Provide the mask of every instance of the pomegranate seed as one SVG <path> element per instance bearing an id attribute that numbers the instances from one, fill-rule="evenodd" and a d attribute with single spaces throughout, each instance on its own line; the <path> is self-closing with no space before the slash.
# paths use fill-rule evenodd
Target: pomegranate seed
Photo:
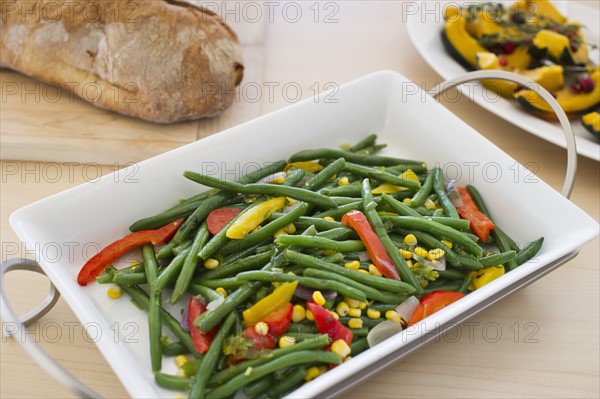
<path id="1" fill-rule="evenodd" d="M 575 53 L 576 52 L 578 51 L 578 46 L 577 46 L 573 44 L 571 44 L 570 47 L 571 52 Z"/>
<path id="2" fill-rule="evenodd" d="M 574 94 L 580 94 L 582 91 L 582 87 L 579 83 L 575 83 L 570 86 L 570 91 Z"/>
<path id="3" fill-rule="evenodd" d="M 589 93 L 593 91 L 595 87 L 595 81 L 589 76 L 585 76 L 579 79 L 579 84 L 581 88 L 582 92 Z"/>
<path id="4" fill-rule="evenodd" d="M 506 67 L 508 64 L 508 62 L 505 57 L 499 57 L 499 62 L 500 66 Z"/>

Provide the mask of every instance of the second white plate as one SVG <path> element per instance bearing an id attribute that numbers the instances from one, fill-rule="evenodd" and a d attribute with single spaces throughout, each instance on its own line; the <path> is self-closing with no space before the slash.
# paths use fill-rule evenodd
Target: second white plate
<path id="1" fill-rule="evenodd" d="M 445 49 L 441 40 L 441 33 L 444 21 L 442 11 L 449 1 L 439 1 L 437 9 L 439 13 L 430 12 L 433 7 L 429 6 L 421 12 L 415 12 L 408 16 L 407 28 L 412 41 L 420 54 L 435 71 L 445 79 L 450 79 L 467 71 L 451 57 Z M 513 124 L 545 140 L 565 148 L 566 144 L 560 125 L 536 117 L 518 107 L 515 103 L 484 90 L 480 84 L 474 84 L 461 91 L 480 106 Z M 588 40 L 593 43 L 597 43 L 600 36 L 600 14 L 597 9 L 578 4 L 568 3 L 568 18 L 580 22 L 586 27 L 585 33 Z M 573 121 L 573 130 L 576 136 L 578 154 L 600 162 L 600 144 L 590 133 L 585 130 L 579 121 Z"/>

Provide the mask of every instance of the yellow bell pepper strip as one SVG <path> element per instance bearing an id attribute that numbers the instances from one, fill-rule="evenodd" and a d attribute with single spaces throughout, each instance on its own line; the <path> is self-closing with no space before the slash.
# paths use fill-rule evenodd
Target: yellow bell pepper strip
<path id="1" fill-rule="evenodd" d="M 471 272 L 470 274 L 472 281 L 469 286 L 469 290 L 473 291 L 480 288 L 501 276 L 505 273 L 504 265 L 497 265 Z"/>
<path id="2" fill-rule="evenodd" d="M 312 173 L 316 173 L 324 169 L 324 166 L 312 161 L 300 161 L 298 162 L 288 163 L 284 170 L 286 172 L 293 167 L 294 167 L 305 170 L 307 172 Z"/>
<path id="3" fill-rule="evenodd" d="M 298 284 L 298 280 L 293 282 L 285 283 L 276 288 L 273 292 L 260 300 L 252 306 L 244 311 L 243 314 L 244 321 L 246 325 L 251 325 L 263 320 L 266 316 L 290 302 Z"/>
<path id="4" fill-rule="evenodd" d="M 231 239 L 243 239 L 254 229 L 271 216 L 271 214 L 283 208 L 286 202 L 286 197 L 277 197 L 266 201 L 256 206 L 252 207 L 240 215 L 227 230 L 226 236 Z"/>
<path id="5" fill-rule="evenodd" d="M 372 194 L 391 194 L 396 193 L 400 191 L 406 190 L 406 187 L 404 187 L 388 183 L 384 183 L 372 190 Z M 399 175 L 398 178 L 402 178 L 419 183 L 419 180 L 416 174 L 410 168 Z"/>

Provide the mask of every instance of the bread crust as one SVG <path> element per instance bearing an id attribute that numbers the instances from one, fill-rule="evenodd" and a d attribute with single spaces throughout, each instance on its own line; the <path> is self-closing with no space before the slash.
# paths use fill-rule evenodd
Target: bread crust
<path id="1" fill-rule="evenodd" d="M 235 33 L 215 14 L 190 4 L 172 0 L 0 0 L 2 8 L 0 58 L 0 65 L 63 88 L 99 107 L 153 122 L 170 123 L 218 115 L 231 105 L 235 97 L 235 87 L 243 78 L 243 65 L 240 47 Z"/>

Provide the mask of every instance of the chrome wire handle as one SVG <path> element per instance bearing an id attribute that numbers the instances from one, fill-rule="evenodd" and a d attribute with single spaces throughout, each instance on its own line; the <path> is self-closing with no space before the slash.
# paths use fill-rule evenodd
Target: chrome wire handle
<path id="1" fill-rule="evenodd" d="M 567 145 L 567 153 L 568 157 L 566 175 L 561 194 L 569 198 L 572 192 L 577 164 L 577 158 L 575 138 L 566 114 L 551 94 L 539 85 L 528 79 L 516 74 L 497 70 L 470 72 L 440 84 L 427 93 L 435 98 L 448 90 L 464 83 L 486 79 L 497 79 L 511 81 L 532 88 L 547 102 L 557 115 L 563 129 Z M 0 264 L 0 304 L 3 323 L 3 336 L 13 336 L 16 331 L 8 331 L 7 323 L 17 324 L 22 328 L 38 320 L 51 310 L 59 298 L 59 294 L 55 287 L 52 283 L 47 297 L 41 304 L 20 318 L 15 315 L 4 292 L 4 277 L 6 273 L 15 270 L 25 270 L 45 274 L 37 262 L 25 259 L 12 259 Z M 84 384 L 58 363 L 40 346 L 32 341 L 23 341 L 17 340 L 23 349 L 49 374 L 64 385 L 81 398 L 96 398 L 101 397 Z"/>
<path id="2" fill-rule="evenodd" d="M 41 304 L 26 314 L 19 318 L 13 311 L 5 294 L 4 285 L 4 279 L 6 274 L 11 271 L 22 270 L 45 274 L 39 264 L 33 260 L 23 259 L 13 259 L 3 262 L 0 266 L 0 306 L 3 324 L 2 329 L 3 336 L 9 337 L 14 336 L 17 330 L 9 330 L 9 323 L 20 326 L 21 331 L 28 325 L 38 320 L 50 311 L 58 301 L 60 294 L 54 285 L 50 282 L 50 289 L 48 295 Z M 58 381 L 68 388 L 80 398 L 98 398 L 100 396 L 84 384 L 58 363 L 39 345 L 34 341 L 17 339 L 17 341 L 28 355 L 37 362 L 39 366 Z"/>
<path id="3" fill-rule="evenodd" d="M 432 97 L 436 98 L 441 94 L 452 88 L 468 82 L 490 79 L 494 79 L 510 81 L 532 89 L 544 99 L 552 109 L 557 116 L 563 130 L 567 147 L 567 165 L 565 178 L 561 192 L 564 197 L 569 198 L 572 192 L 577 168 L 577 156 L 575 136 L 571 127 L 568 117 L 560 105 L 550 92 L 538 84 L 529 79 L 517 74 L 505 71 L 493 70 L 483 70 L 466 73 L 441 83 L 428 92 Z"/>

